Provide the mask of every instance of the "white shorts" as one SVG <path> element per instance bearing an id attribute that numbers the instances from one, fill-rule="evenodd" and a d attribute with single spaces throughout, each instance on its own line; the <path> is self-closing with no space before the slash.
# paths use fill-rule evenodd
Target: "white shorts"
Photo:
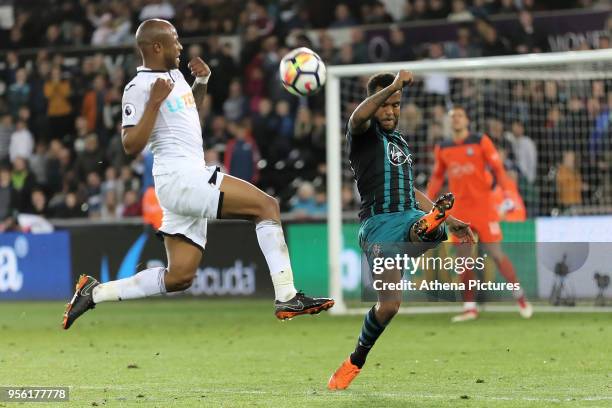
<path id="1" fill-rule="evenodd" d="M 219 217 L 223 199 L 223 193 L 219 190 L 223 175 L 216 166 L 208 166 L 201 169 L 182 169 L 169 173 L 154 176 L 156 193 L 163 211 L 162 224 L 158 232 L 164 235 L 181 237 L 204 250 L 206 243 L 207 219 L 215 219 Z"/>

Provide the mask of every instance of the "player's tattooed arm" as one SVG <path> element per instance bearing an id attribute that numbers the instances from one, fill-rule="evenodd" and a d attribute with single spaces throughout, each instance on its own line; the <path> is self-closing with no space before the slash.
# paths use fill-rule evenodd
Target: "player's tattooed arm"
<path id="1" fill-rule="evenodd" d="M 137 154 L 141 152 L 147 144 L 157 117 L 160 108 L 163 102 L 173 89 L 174 85 L 171 80 L 161 78 L 157 78 L 151 87 L 150 95 L 142 116 L 136 125 L 122 130 L 122 142 L 125 152 L 130 155 Z"/>
<path id="2" fill-rule="evenodd" d="M 355 110 L 352 114 L 349 120 L 349 129 L 352 134 L 360 134 L 365 132 L 370 126 L 370 121 L 380 106 L 392 95 L 396 92 L 401 90 L 412 83 L 413 77 L 411 72 L 403 70 L 400 70 L 396 76 L 392 84 L 382 89 L 365 99 Z"/>
<path id="3" fill-rule="evenodd" d="M 191 71 L 191 73 L 196 79 L 193 84 L 192 91 L 198 112 L 201 116 L 202 112 L 201 111 L 207 90 L 207 84 L 211 74 L 211 71 L 208 65 L 199 57 L 195 57 L 188 63 L 188 67 Z"/>

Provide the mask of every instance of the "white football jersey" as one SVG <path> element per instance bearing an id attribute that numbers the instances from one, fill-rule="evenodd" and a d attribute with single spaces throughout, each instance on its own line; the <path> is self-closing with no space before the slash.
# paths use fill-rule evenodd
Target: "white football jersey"
<path id="1" fill-rule="evenodd" d="M 149 99 L 151 87 L 157 78 L 169 79 L 174 82 L 174 87 L 171 92 L 161 106 L 149 140 L 149 146 L 154 156 L 153 175 L 167 174 L 174 171 L 178 168 L 191 167 L 205 167 L 201 125 L 194 98 L 191 88 L 180 71 L 176 69 L 168 71 L 156 71 L 143 67 L 138 67 L 137 74 L 125 87 L 122 100 L 122 124 L 123 128 L 135 126 L 142 116 Z"/>

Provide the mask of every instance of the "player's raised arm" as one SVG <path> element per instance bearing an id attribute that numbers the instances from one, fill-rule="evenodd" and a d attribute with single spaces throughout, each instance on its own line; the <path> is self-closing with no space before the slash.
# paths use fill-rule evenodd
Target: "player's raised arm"
<path id="1" fill-rule="evenodd" d="M 207 90 L 207 84 L 211 75 L 211 71 L 208 65 L 199 57 L 195 57 L 188 63 L 188 67 L 191 71 L 191 74 L 196 78 L 192 86 L 192 91 L 200 119 L 202 118 L 202 114 L 201 110 Z"/>
<path id="2" fill-rule="evenodd" d="M 362 102 L 355 110 L 352 114 L 349 120 L 349 130 L 352 135 L 364 133 L 370 127 L 370 121 L 378 110 L 390 96 L 412 83 L 413 77 L 412 73 L 401 69 L 396 76 L 392 84 L 371 95 Z"/>
<path id="3" fill-rule="evenodd" d="M 147 144 L 157 117 L 161 105 L 173 89 L 174 83 L 170 80 L 166 80 L 162 78 L 157 78 L 151 88 L 149 100 L 146 104 L 141 117 L 135 125 L 124 125 L 122 133 L 122 142 L 124 149 L 127 154 L 136 154 L 142 151 Z M 135 107 L 128 103 L 123 106 L 124 112 L 124 118 L 135 115 L 128 110 L 134 111 Z M 128 88 L 125 92 L 124 99 L 128 91 L 137 92 L 137 89 L 132 90 Z"/>

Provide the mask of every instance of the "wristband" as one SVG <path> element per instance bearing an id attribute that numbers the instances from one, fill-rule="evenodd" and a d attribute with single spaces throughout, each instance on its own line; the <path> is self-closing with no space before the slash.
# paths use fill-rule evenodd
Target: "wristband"
<path id="1" fill-rule="evenodd" d="M 207 84 L 211 75 L 211 73 L 207 74 L 209 75 L 198 77 L 196 77 L 195 82 L 195 83 L 200 84 Z"/>

